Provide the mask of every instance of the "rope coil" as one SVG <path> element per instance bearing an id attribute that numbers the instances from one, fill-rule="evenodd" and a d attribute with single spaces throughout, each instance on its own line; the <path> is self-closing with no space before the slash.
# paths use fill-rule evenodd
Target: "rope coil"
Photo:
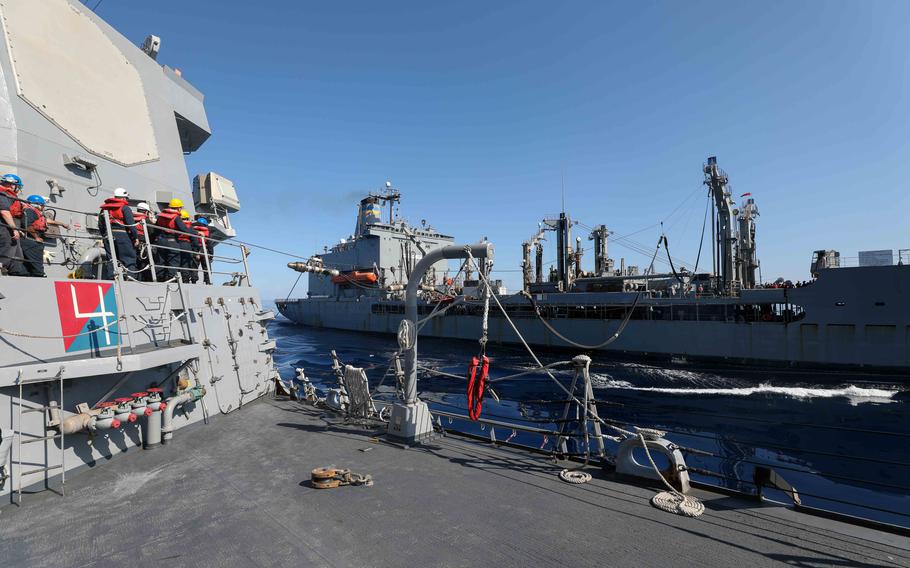
<path id="1" fill-rule="evenodd" d="M 650 502 L 654 507 L 664 511 L 680 515 L 694 518 L 702 515 L 705 509 L 704 504 L 696 498 L 675 492 L 663 491 L 653 496 Z"/>
<path id="2" fill-rule="evenodd" d="M 586 483 L 592 480 L 591 474 L 582 471 L 566 469 L 563 469 L 559 474 L 559 478 L 563 481 L 573 484 L 581 484 Z"/>
<path id="3" fill-rule="evenodd" d="M 652 467 L 668 490 L 655 494 L 650 501 L 653 506 L 664 511 L 693 518 L 702 515 L 705 509 L 703 503 L 698 499 L 692 496 L 686 495 L 676 490 L 666 479 L 656 464 L 647 445 L 646 438 L 642 431 L 647 429 L 639 429 L 638 436 L 646 455 Z M 660 431 L 651 430 L 648 434 Z"/>
<path id="4" fill-rule="evenodd" d="M 331 467 L 320 467 L 316 468 L 311 471 L 311 483 L 314 488 L 321 489 L 330 489 L 342 486 L 373 486 L 373 481 L 371 475 L 365 474 L 358 474 L 346 468 L 336 468 Z"/>

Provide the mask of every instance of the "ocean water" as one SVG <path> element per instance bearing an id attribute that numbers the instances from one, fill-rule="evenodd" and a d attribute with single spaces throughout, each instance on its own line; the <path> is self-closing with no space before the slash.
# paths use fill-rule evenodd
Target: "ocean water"
<path id="1" fill-rule="evenodd" d="M 910 527 L 910 378 L 870 374 L 816 373 L 806 371 L 730 368 L 686 363 L 670 364 L 613 359 L 607 354 L 595 353 L 592 357 L 591 376 L 601 417 L 623 424 L 667 430 L 667 438 L 680 445 L 714 455 L 686 454 L 687 464 L 715 475 L 690 474 L 696 480 L 751 493 L 754 467 L 770 466 L 799 491 L 803 504 Z M 365 369 L 379 399 L 394 400 L 394 379 L 390 375 L 379 385 L 397 348 L 395 337 L 299 327 L 282 318 L 271 324 L 270 333 L 279 343 L 275 356 L 282 378 L 293 379 L 296 368 L 304 368 L 308 378 L 321 389 L 334 387 L 330 351 L 335 349 L 342 361 Z M 494 388 L 502 401 L 484 398 L 483 416 L 555 429 L 548 421 L 560 418 L 564 407 L 548 401 L 565 400 L 565 394 L 544 374 L 536 374 L 497 383 Z M 420 340 L 420 364 L 430 368 L 464 376 L 469 360 L 477 353 L 477 342 L 426 338 Z M 419 394 L 433 408 L 466 414 L 466 381 L 420 373 Z M 531 359 L 522 347 L 489 345 L 492 379 L 533 368 Z M 571 359 L 574 352 L 535 350 L 544 364 Z M 479 425 L 455 420 L 445 427 L 478 434 L 489 433 Z M 513 441 L 541 446 L 542 439 L 518 434 Z M 554 373 L 567 386 L 574 373 L 568 367 Z M 784 493 L 765 490 L 767 496 L 786 502 Z M 496 430 L 499 440 L 510 435 Z"/>

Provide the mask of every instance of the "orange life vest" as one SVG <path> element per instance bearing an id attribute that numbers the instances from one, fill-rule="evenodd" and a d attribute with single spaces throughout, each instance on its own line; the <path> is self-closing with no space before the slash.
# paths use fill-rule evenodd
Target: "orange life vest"
<path id="1" fill-rule="evenodd" d="M 137 210 L 133 213 L 134 221 L 136 224 L 135 228 L 140 236 L 143 236 L 145 233 L 145 226 L 143 223 L 143 221 L 147 220 L 147 212 Z"/>
<path id="2" fill-rule="evenodd" d="M 27 203 L 23 206 L 23 213 L 26 208 L 35 214 L 36 218 L 30 225 L 24 228 L 26 231 L 30 230 L 39 233 L 43 233 L 47 231 L 47 223 L 46 218 L 41 210 Z"/>
<path id="3" fill-rule="evenodd" d="M 170 208 L 166 208 L 158 214 L 154 225 L 176 231 L 176 221 L 180 215 L 177 210 Z M 159 238 L 174 238 L 175 234 L 163 232 L 159 234 Z"/>
<path id="4" fill-rule="evenodd" d="M 210 235 L 210 231 L 208 227 L 200 224 L 194 223 L 192 227 L 199 233 L 200 237 L 196 239 L 197 245 L 201 248 L 207 243 Z"/>
<path id="5" fill-rule="evenodd" d="M 112 225 L 116 225 L 125 226 L 123 207 L 128 206 L 128 201 L 122 198 L 112 197 L 105 200 L 101 207 L 102 211 L 107 211 L 110 217 Z"/>
<path id="6" fill-rule="evenodd" d="M 19 199 L 15 190 L 7 187 L 2 187 L 0 190 L 8 196 L 12 198 L 12 202 L 9 210 L 12 216 L 16 218 L 21 218 L 23 210 L 24 202 Z"/>

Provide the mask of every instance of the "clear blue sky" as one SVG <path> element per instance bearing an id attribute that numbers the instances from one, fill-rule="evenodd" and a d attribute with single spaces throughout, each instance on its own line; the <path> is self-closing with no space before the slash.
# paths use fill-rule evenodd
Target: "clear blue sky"
<path id="1" fill-rule="evenodd" d="M 189 161 L 191 173 L 214 170 L 236 181 L 244 208 L 234 219 L 243 239 L 306 255 L 352 232 L 357 195 L 390 180 L 404 192 L 402 212 L 414 222 L 424 218 L 464 242 L 487 236 L 497 247 L 497 268 L 518 269 L 521 241 L 532 235 L 541 216 L 559 211 L 562 171 L 565 178 L 567 211 L 586 225 L 605 223 L 619 235 L 647 228 L 633 238 L 653 248 L 663 218 L 674 256 L 694 260 L 704 209 L 701 164 L 711 154 L 730 175 L 736 194 L 752 191 L 761 211 L 757 235 L 764 277 L 806 278 L 810 254 L 817 248 L 836 248 L 849 257 L 864 249 L 909 248 L 910 112 L 910 2 L 452 2 L 326 2 L 209 0 L 103 1 L 98 13 L 138 44 L 148 32 L 162 36 L 161 62 L 177 68 L 205 94 L 214 135 Z M 258 251 L 251 257 L 254 280 L 267 298 L 284 297 L 297 275 L 284 267 L 288 259 Z M 615 244 L 610 255 L 640 265 L 648 259 Z M 513 289 L 519 273 L 503 273 Z"/>

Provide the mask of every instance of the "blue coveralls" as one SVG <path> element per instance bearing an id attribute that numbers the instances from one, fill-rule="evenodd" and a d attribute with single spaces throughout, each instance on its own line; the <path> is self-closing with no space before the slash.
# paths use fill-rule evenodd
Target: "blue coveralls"
<path id="1" fill-rule="evenodd" d="M 133 242 L 138 239 L 138 233 L 134 225 L 135 221 L 130 207 L 125 205 L 121 208 L 124 224 L 113 222 L 112 235 L 117 259 L 123 267 L 127 269 L 127 274 L 135 279 L 137 271 L 137 259 L 136 252 Z M 104 239 L 104 247 L 109 259 L 112 258 L 108 239 L 106 238 L 107 230 L 105 216 L 102 212 L 99 216 L 99 228 Z M 108 280 L 113 279 L 113 266 L 110 260 L 103 265 L 102 278 Z"/>

